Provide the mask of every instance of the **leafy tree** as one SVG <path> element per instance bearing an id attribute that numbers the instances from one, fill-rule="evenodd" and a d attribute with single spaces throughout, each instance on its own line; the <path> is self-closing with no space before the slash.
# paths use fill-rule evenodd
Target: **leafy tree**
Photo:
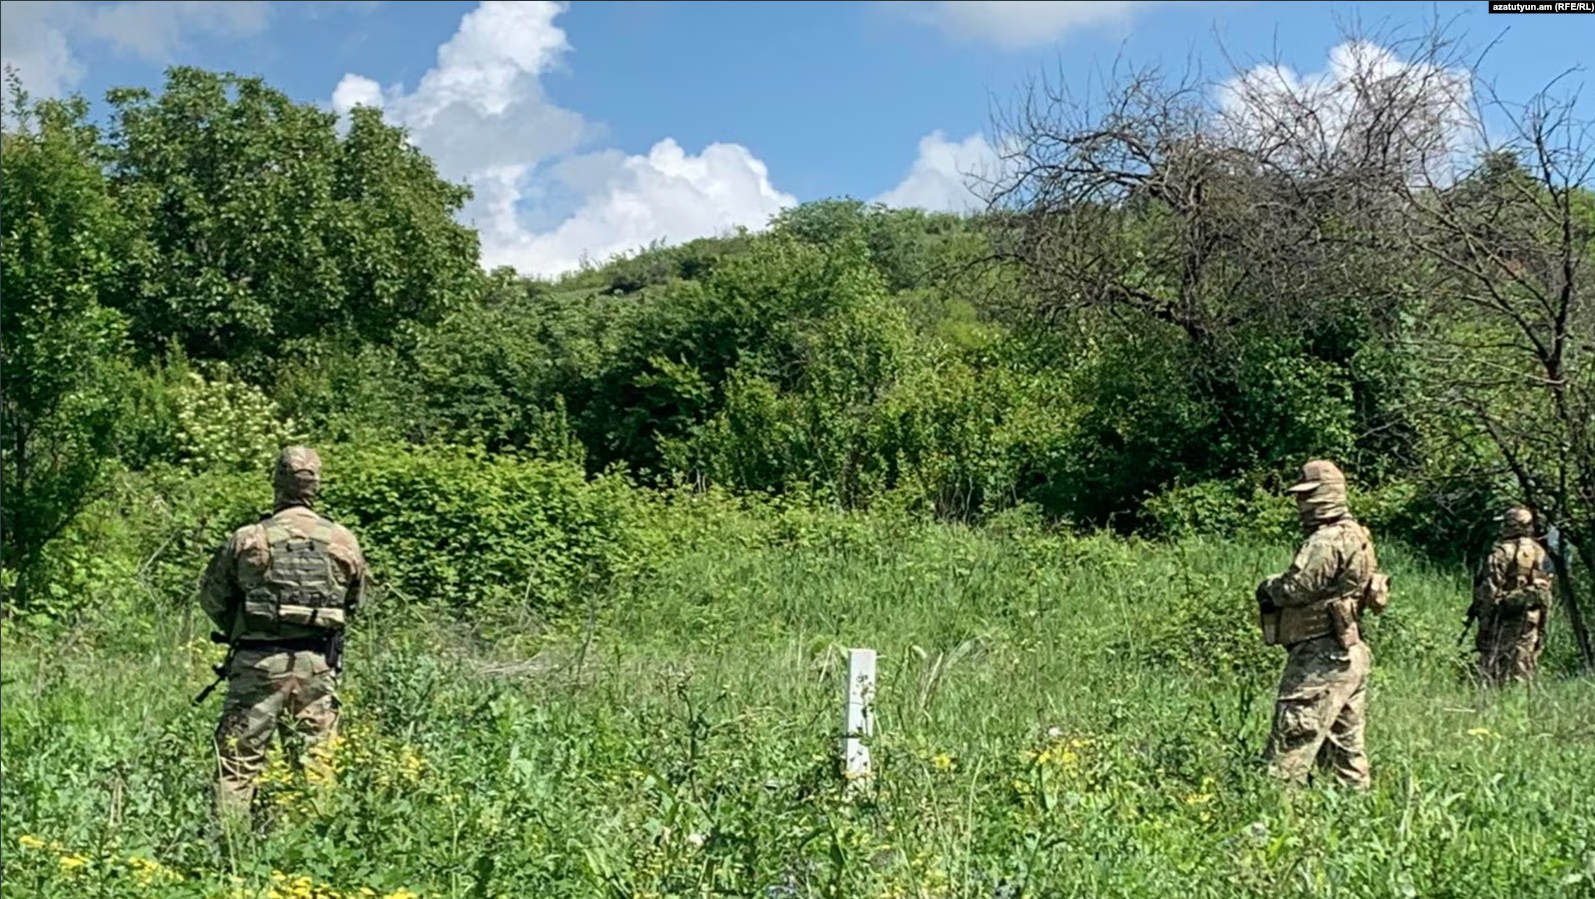
<path id="1" fill-rule="evenodd" d="M 126 87 L 107 94 L 113 110 L 111 177 L 117 195 L 144 235 L 116 304 L 128 314 L 140 349 L 157 353 L 172 336 L 194 360 L 225 360 L 258 379 L 274 356 L 303 353 L 302 344 L 347 337 L 385 344 L 402 338 L 407 324 L 430 324 L 474 295 L 480 285 L 477 234 L 452 219 L 471 193 L 438 177 L 433 163 L 373 109 L 355 109 L 347 135 L 339 139 L 336 115 L 292 100 L 258 79 L 180 67 L 169 69 L 163 93 Z"/>
<path id="2" fill-rule="evenodd" d="M 1134 519 L 1144 498 L 1181 482 L 1245 479 L 1258 470 L 1280 473 L 1316 454 L 1333 454 L 1358 481 L 1374 483 L 1412 474 L 1422 462 L 1407 448 L 1415 442 L 1411 357 L 1401 349 L 1402 296 L 1424 276 L 1421 258 L 1364 237 L 1392 230 L 1397 218 L 1396 188 L 1424 170 L 1443 128 L 1447 64 L 1443 41 L 1419 42 L 1431 55 L 1394 74 L 1368 58 L 1345 74 L 1331 101 L 1351 111 L 1326 128 L 1322 94 L 1306 88 L 1297 96 L 1239 66 L 1223 80 L 1171 79 L 1151 66 L 1133 71 L 1083 100 L 1062 85 L 1038 83 L 1000 121 L 1003 166 L 986 187 L 994 258 L 1015 264 L 1028 288 L 1017 322 L 1073 335 L 1099 376 L 1084 381 L 1095 393 L 1084 426 L 1084 476 L 1071 503 L 1098 521 Z M 1353 33 L 1351 47 L 1369 46 Z"/>
<path id="3" fill-rule="evenodd" d="M 103 487 L 114 449 L 118 414 L 117 375 L 124 370 L 125 320 L 99 302 L 120 276 L 127 229 L 103 178 L 98 133 L 87 121 L 88 105 L 82 98 L 32 103 L 9 70 L 6 119 L 17 124 L 0 135 L 0 257 L 3 261 L 3 291 L 0 295 L 0 377 L 3 381 L 2 467 L 5 566 L 17 573 L 22 603 L 36 598 L 42 553 Z"/>

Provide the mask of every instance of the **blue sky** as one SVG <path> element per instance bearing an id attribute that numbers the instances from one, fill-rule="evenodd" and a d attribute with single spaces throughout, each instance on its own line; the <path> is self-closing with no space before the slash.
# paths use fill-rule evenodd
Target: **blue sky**
<path id="1" fill-rule="evenodd" d="M 529 273 L 551 273 L 659 238 L 677 242 L 739 225 L 757 227 L 785 204 L 841 195 L 930 208 L 965 208 L 970 201 L 960 176 L 991 153 L 983 138 L 994 101 L 1008 100 L 1027 75 L 1046 69 L 1077 84 L 1118 55 L 1179 70 L 1192 58 L 1215 76 L 1225 67 L 1219 44 L 1248 64 L 1273 55 L 1300 76 L 1325 71 L 1342 21 L 1354 16 L 1376 31 L 1397 28 L 1410 35 L 1437 14 L 1479 47 L 1500 37 L 1480 71 L 1508 96 L 1522 97 L 1588 56 L 1595 39 L 1595 16 L 1487 15 L 1487 3 L 1143 2 L 690 2 L 579 0 L 573 3 L 327 2 L 7 3 L 0 31 L 5 58 L 39 94 L 78 91 L 97 98 L 111 85 L 159 85 L 162 66 L 176 62 L 260 75 L 298 99 L 344 108 L 355 100 L 382 104 L 390 120 L 404 123 L 450 178 L 470 180 L 479 195 L 466 215 L 483 232 L 484 264 L 511 264 Z"/>

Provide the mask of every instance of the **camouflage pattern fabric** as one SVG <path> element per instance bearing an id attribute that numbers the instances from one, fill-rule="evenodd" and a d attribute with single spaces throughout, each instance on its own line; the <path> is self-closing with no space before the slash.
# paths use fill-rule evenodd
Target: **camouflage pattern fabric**
<path id="1" fill-rule="evenodd" d="M 1533 515 L 1524 507 L 1514 507 L 1502 515 L 1502 537 L 1485 560 L 1475 581 L 1474 602 L 1480 620 L 1475 642 L 1479 678 L 1484 684 L 1493 686 L 1511 682 L 1532 683 L 1544 645 L 1544 629 L 1552 599 L 1552 576 L 1547 571 L 1547 553 L 1532 536 Z"/>
<path id="2" fill-rule="evenodd" d="M 1370 785 L 1370 768 L 1364 746 L 1368 678 L 1372 664 L 1372 651 L 1362 639 L 1357 602 L 1378 564 L 1369 533 L 1349 515 L 1344 476 L 1332 462 L 1315 459 L 1303 467 L 1298 483 L 1292 486 L 1306 538 L 1286 572 L 1265 580 L 1259 587 L 1279 608 L 1279 635 L 1289 654 L 1279 685 L 1271 731 L 1265 756 L 1270 773 L 1289 782 L 1305 783 L 1315 766 L 1329 768 L 1343 782 L 1365 789 Z M 1332 608 L 1338 605 L 1350 618 L 1343 628 L 1336 625 Z"/>
<path id="3" fill-rule="evenodd" d="M 212 559 L 201 584 L 200 605 L 217 629 L 234 639 L 257 640 L 326 636 L 327 628 L 283 622 L 269 623 L 256 616 L 244 616 L 246 597 L 265 586 L 273 532 L 284 528 L 324 539 L 333 570 L 332 579 L 345 595 L 336 619 L 340 622 L 364 603 L 369 572 L 358 539 L 345 527 L 320 516 L 304 505 L 291 505 L 264 519 L 236 530 Z"/>
<path id="4" fill-rule="evenodd" d="M 1315 766 L 1329 769 L 1340 781 L 1359 788 L 1368 788 L 1371 779 L 1364 741 L 1368 678 L 1373 660 L 1366 642 L 1343 650 L 1332 635 L 1292 645 L 1279 687 L 1271 733 L 1266 754 L 1270 775 L 1293 783 L 1306 784 Z"/>
<path id="5" fill-rule="evenodd" d="M 321 461 L 312 449 L 291 446 L 280 453 L 274 474 L 275 511 L 271 516 L 236 530 L 211 558 L 199 589 L 199 604 L 214 626 L 238 646 L 229 668 L 227 693 L 214 740 L 218 766 L 216 788 L 218 811 L 247 811 L 269 748 L 283 718 L 312 745 L 328 740 L 335 732 L 338 717 L 337 674 L 328 663 L 323 647 L 335 628 L 264 619 L 258 615 L 246 615 L 246 597 L 274 587 L 265 580 L 271 564 L 271 536 L 286 533 L 314 535 L 314 553 L 321 553 L 327 586 L 342 593 L 339 604 L 345 613 L 352 613 L 364 603 L 369 570 L 358 541 L 349 530 L 315 513 L 311 507 L 319 487 Z"/>
<path id="6" fill-rule="evenodd" d="M 1477 643 L 1479 651 L 1478 666 L 1479 676 L 1485 684 L 1498 685 L 1514 682 L 1527 684 L 1533 681 L 1543 649 L 1543 639 L 1540 624 L 1542 612 L 1536 611 L 1514 617 L 1496 616 L 1481 626 Z"/>
<path id="7" fill-rule="evenodd" d="M 230 674 L 229 687 L 214 741 L 218 766 L 215 798 L 218 812 L 232 818 L 248 818 L 255 794 L 255 784 L 265 767 L 272 740 L 283 730 L 301 739 L 307 750 L 334 738 L 340 716 L 336 674 L 322 654 L 310 651 L 280 652 L 263 649 L 242 649 L 235 655 Z M 311 752 L 299 759 L 306 768 L 314 771 L 320 764 Z"/>

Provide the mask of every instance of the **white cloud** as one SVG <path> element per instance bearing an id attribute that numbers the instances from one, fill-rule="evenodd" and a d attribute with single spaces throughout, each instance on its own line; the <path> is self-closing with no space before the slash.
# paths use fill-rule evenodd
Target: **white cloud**
<path id="1" fill-rule="evenodd" d="M 410 93 L 397 86 L 385 90 L 366 76 L 347 74 L 333 93 L 332 104 L 341 114 L 357 104 L 381 106 L 388 121 L 408 127 L 416 144 L 435 160 L 444 177 L 469 181 L 477 194 L 463 214 L 481 232 L 484 266 L 509 265 L 526 274 L 551 275 L 577 268 L 584 257 L 597 260 L 662 239 L 675 242 L 716 234 L 737 226 L 760 227 L 776 212 L 797 200 L 772 186 L 765 165 L 741 145 L 713 143 L 694 157 L 669 138 L 659 140 L 646 155 L 625 156 L 614 151 L 574 155 L 601 135 L 601 129 L 576 112 L 560 108 L 547 98 L 538 77 L 558 65 L 570 47 L 565 32 L 553 22 L 567 4 L 554 2 L 484 2 L 462 18 L 457 32 L 438 50 L 436 63 Z M 536 230 L 532 223 L 548 211 L 526 208 L 564 187 L 580 196 L 570 217 L 550 229 Z"/>
<path id="2" fill-rule="evenodd" d="M 72 55 L 66 31 L 71 11 L 69 5 L 41 0 L 6 0 L 0 3 L 0 62 L 16 69 L 25 87 L 32 93 L 43 96 L 58 96 L 79 82 L 84 74 L 84 66 Z"/>
<path id="3" fill-rule="evenodd" d="M 1127 24 L 1136 13 L 1153 3 L 1143 0 L 996 0 L 938 0 L 934 2 L 892 3 L 913 20 L 937 27 L 951 37 L 987 42 L 1004 49 L 1014 50 L 1047 44 L 1061 39 L 1070 33 L 1100 26 Z"/>
<path id="4" fill-rule="evenodd" d="M 1402 61 L 1393 51 L 1366 41 L 1349 41 L 1331 49 L 1326 70 L 1301 76 L 1285 66 L 1260 65 L 1218 86 L 1219 124 L 1226 137 L 1269 155 L 1281 166 L 1298 169 L 1328 166 L 1363 151 L 1369 135 L 1389 134 L 1389 148 L 1405 155 L 1413 172 L 1441 178 L 1476 145 L 1477 121 L 1470 104 L 1473 98 L 1471 73 L 1461 68 L 1446 68 L 1431 61 Z M 1384 113 L 1374 125 L 1374 113 Z"/>
<path id="5" fill-rule="evenodd" d="M 689 155 L 671 138 L 657 142 L 646 156 L 589 156 L 587 163 L 608 163 L 601 188 L 591 193 L 573 216 L 548 233 L 533 233 L 517 228 L 498 228 L 484 245 L 484 265 L 511 264 L 521 271 L 556 272 L 577 268 L 584 257 L 599 262 L 615 254 L 643 246 L 657 239 L 672 243 L 723 233 L 739 226 L 758 230 L 777 212 L 796 203 L 796 199 L 771 185 L 766 166 L 741 145 L 712 143 L 696 156 Z"/>
<path id="6" fill-rule="evenodd" d="M 0 55 L 6 65 L 15 66 L 28 92 L 41 96 L 58 96 L 75 88 L 86 74 L 86 66 L 74 50 L 73 44 L 85 40 L 108 44 L 114 51 L 131 54 L 151 63 L 163 64 L 188 47 L 191 37 L 206 36 L 237 39 L 260 33 L 271 23 L 272 5 L 258 0 L 228 0 L 224 2 L 131 2 L 100 4 L 82 2 L 27 0 L 5 0 L 0 3 Z"/>
<path id="7" fill-rule="evenodd" d="M 873 201 L 897 208 L 917 207 L 936 212 L 967 212 L 980 210 L 985 205 L 972 188 L 982 178 L 989 178 L 998 160 L 994 150 L 978 132 L 959 142 L 950 141 L 939 129 L 921 139 L 918 146 L 918 155 L 904 180 L 895 187 L 876 197 Z"/>
<path id="8" fill-rule="evenodd" d="M 362 76 L 349 74 L 344 76 L 336 87 L 331 98 L 332 107 L 342 116 L 356 106 L 365 105 L 381 109 L 384 105 L 384 96 L 382 88 L 377 82 Z"/>
<path id="9" fill-rule="evenodd" d="M 200 0 L 186 0 L 186 2 L 127 2 L 95 7 L 86 17 L 85 27 L 92 36 L 154 64 L 165 62 L 188 47 L 188 39 L 199 34 L 234 39 L 260 33 L 268 27 L 273 13 L 271 4 L 257 0 L 229 0 L 225 2 L 204 2 Z"/>

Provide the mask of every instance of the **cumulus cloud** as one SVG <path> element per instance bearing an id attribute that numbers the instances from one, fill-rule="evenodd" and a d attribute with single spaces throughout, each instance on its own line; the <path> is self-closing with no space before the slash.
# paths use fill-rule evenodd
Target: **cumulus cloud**
<path id="1" fill-rule="evenodd" d="M 1440 178 L 1474 147 L 1477 134 L 1471 75 L 1466 69 L 1448 67 L 1431 60 L 1403 61 L 1390 49 L 1365 41 L 1349 41 L 1332 48 L 1324 71 L 1302 75 L 1287 67 L 1273 64 L 1256 66 L 1218 86 L 1220 125 L 1228 138 L 1273 156 L 1278 164 L 1294 168 L 1325 165 L 1365 151 L 1370 142 L 1402 154 L 1414 171 Z"/>
<path id="2" fill-rule="evenodd" d="M 331 104 L 341 117 L 357 106 L 369 106 L 379 109 L 384 107 L 384 92 L 380 84 L 373 80 L 360 75 L 346 74 L 335 88 L 331 98 Z"/>
<path id="3" fill-rule="evenodd" d="M 1014 50 L 1047 44 L 1062 39 L 1070 33 L 1106 25 L 1122 25 L 1128 23 L 1136 13 L 1154 4 L 1145 0 L 1054 0 L 937 0 L 933 2 L 908 2 L 892 4 L 912 20 L 936 27 L 953 38 L 986 42 L 1004 49 Z"/>
<path id="4" fill-rule="evenodd" d="M 435 160 L 444 176 L 469 182 L 477 194 L 463 214 L 481 233 L 484 266 L 508 265 L 525 274 L 554 275 L 657 240 L 675 242 L 718 233 L 740 226 L 759 227 L 796 199 L 772 186 L 766 166 L 743 146 L 714 143 L 693 156 L 668 137 L 657 142 L 645 156 L 613 152 L 576 153 L 602 135 L 602 128 L 549 101 L 538 77 L 558 65 L 570 48 L 565 32 L 554 23 L 567 4 L 555 2 L 488 2 L 464 15 L 455 34 L 439 48 L 435 64 L 412 90 L 382 86 L 364 75 L 347 74 L 334 91 L 331 104 L 342 114 L 358 104 L 382 107 L 386 119 L 409 128 L 415 143 Z M 536 204 L 565 192 L 576 196 L 570 217 L 556 224 Z"/>
<path id="5" fill-rule="evenodd" d="M 496 261 L 538 271 L 558 271 L 576 267 L 584 257 L 597 261 L 658 239 L 671 243 L 722 233 L 738 226 L 756 228 L 764 225 L 772 214 L 797 202 L 771 184 L 766 165 L 739 144 L 711 143 L 696 157 L 685 152 L 674 140 L 667 138 L 656 143 L 646 156 L 629 156 L 613 160 L 602 175 L 603 187 L 592 193 L 573 216 L 548 233 L 501 232 L 495 249 Z"/>
<path id="6" fill-rule="evenodd" d="M 86 67 L 72 46 L 79 41 L 93 41 L 152 63 L 163 64 L 188 47 L 190 39 L 204 36 L 237 39 L 260 33 L 270 25 L 272 4 L 255 0 L 229 0 L 222 2 L 129 2 L 102 4 L 62 0 L 5 0 L 0 5 L 0 54 L 5 65 L 15 67 L 27 90 L 41 96 L 58 96 L 75 88 L 86 74 Z"/>
<path id="7" fill-rule="evenodd" d="M 973 188 L 994 173 L 997 154 L 980 133 L 973 134 L 961 141 L 951 141 L 939 129 L 921 139 L 918 146 L 918 154 L 905 178 L 898 185 L 874 198 L 875 202 L 898 208 L 917 207 L 928 211 L 962 213 L 980 210 L 985 205 Z"/>
<path id="8" fill-rule="evenodd" d="M 70 5 L 39 0 L 5 0 L 0 7 L 0 59 L 5 67 L 14 67 L 28 91 L 43 96 L 58 96 L 79 82 L 85 73 L 82 64 L 71 52 L 66 32 L 71 12 Z"/>

